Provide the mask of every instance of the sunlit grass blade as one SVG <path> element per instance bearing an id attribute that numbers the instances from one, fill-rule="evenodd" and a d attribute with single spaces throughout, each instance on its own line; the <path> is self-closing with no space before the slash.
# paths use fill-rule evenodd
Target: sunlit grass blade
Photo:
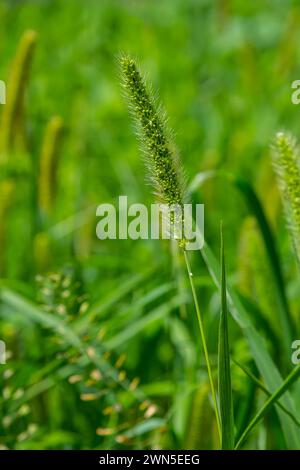
<path id="1" fill-rule="evenodd" d="M 294 368 L 282 384 L 268 399 L 260 410 L 251 421 L 240 437 L 234 449 L 239 449 L 257 423 L 262 419 L 273 405 L 277 404 L 277 402 L 282 396 L 300 376 L 300 364 Z"/>
<path id="2" fill-rule="evenodd" d="M 155 430 L 160 428 L 165 425 L 165 421 L 163 419 L 157 418 L 153 418 L 151 419 L 142 421 L 137 424 L 133 427 L 131 428 L 121 435 L 122 436 L 128 439 L 130 439 L 134 437 L 140 436 L 144 434 Z"/>
<path id="3" fill-rule="evenodd" d="M 219 329 L 218 365 L 219 398 L 220 406 L 221 432 L 221 445 L 223 450 L 232 450 L 234 447 L 234 419 L 231 380 L 230 359 L 229 345 L 228 326 L 227 294 L 226 287 L 226 281 L 225 260 L 224 249 L 223 232 L 221 226 L 221 309 Z"/>

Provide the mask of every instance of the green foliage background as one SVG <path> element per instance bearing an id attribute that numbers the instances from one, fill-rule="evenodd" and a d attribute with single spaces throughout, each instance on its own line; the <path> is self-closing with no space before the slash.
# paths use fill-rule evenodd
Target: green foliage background
<path id="1" fill-rule="evenodd" d="M 218 444 L 205 367 L 183 263 L 167 242 L 119 240 L 97 241 L 95 207 L 102 202 L 116 203 L 118 195 L 127 194 L 130 202 L 153 202 L 152 190 L 146 182 L 144 165 L 119 82 L 117 56 L 122 51 L 137 57 L 166 108 L 189 182 L 199 173 L 219 170 L 242 178 L 251 183 L 261 201 L 275 237 L 281 263 L 295 340 L 299 337 L 299 278 L 271 165 L 270 144 L 277 130 L 288 129 L 299 136 L 299 107 L 291 104 L 291 83 L 299 77 L 300 6 L 297 1 L 193 0 L 87 0 L 4 1 L 0 5 L 0 78 L 6 81 L 22 34 L 30 28 L 39 34 L 25 95 L 25 113 L 21 121 L 26 143 L 16 144 L 9 154 L 9 165 L 1 165 L 1 182 L 8 180 L 15 184 L 8 210 L 0 210 L 2 230 L 6 233 L 1 249 L 1 273 L 0 338 L 6 342 L 9 353 L 6 365 L 0 365 L 0 440 L 2 447 L 47 449 L 122 448 L 216 448 Z M 223 220 L 228 279 L 239 293 L 259 333 L 267 340 L 269 352 L 284 377 L 291 369 L 291 350 L 287 350 L 278 320 L 278 305 L 264 243 L 240 193 L 224 178 L 208 179 L 193 196 L 195 202 L 204 202 L 206 239 L 219 257 L 219 223 Z M 39 168 L 45 129 L 53 115 L 63 118 L 63 136 L 59 144 L 54 193 L 50 211 L 46 215 L 37 202 L 42 183 Z M 220 305 L 219 294 L 199 254 L 193 254 L 194 277 L 204 317 L 213 367 L 217 374 L 217 340 Z M 237 366 L 231 365 L 236 431 L 239 435 L 264 400 L 264 395 Z M 289 448 L 274 407 L 246 441 L 245 448 Z M 240 328 L 230 319 L 229 328 L 232 357 L 259 375 Z M 292 390 L 299 411 L 299 386 Z M 6 197 L 2 189 L 0 206 Z M 141 382 L 135 388 L 135 376 Z"/>

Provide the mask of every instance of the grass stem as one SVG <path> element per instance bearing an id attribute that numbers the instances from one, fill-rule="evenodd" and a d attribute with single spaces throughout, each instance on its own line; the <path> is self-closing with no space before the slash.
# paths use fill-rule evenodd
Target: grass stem
<path id="1" fill-rule="evenodd" d="M 184 249 L 184 256 L 189 278 L 197 316 L 200 332 L 202 344 L 204 352 L 205 358 L 209 379 L 212 396 L 216 418 L 218 430 L 220 440 L 221 442 L 221 425 L 219 412 L 216 393 L 214 384 L 212 376 L 212 372 L 210 363 L 204 328 L 202 317 L 197 297 L 194 283 L 191 269 L 188 257 L 186 252 Z"/>

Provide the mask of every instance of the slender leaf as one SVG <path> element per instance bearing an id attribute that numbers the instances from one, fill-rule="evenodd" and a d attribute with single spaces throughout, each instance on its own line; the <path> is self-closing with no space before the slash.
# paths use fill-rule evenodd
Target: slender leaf
<path id="1" fill-rule="evenodd" d="M 253 382 L 255 385 L 267 395 L 269 396 L 273 395 L 271 393 L 257 377 L 246 367 L 239 363 L 239 362 L 232 359 L 232 362 L 238 366 Z M 300 427 L 300 421 L 291 413 L 287 410 L 285 406 L 283 406 L 280 402 L 276 402 L 276 406 L 280 407 L 294 422 L 296 425 Z"/>
<path id="2" fill-rule="evenodd" d="M 219 331 L 218 365 L 219 398 L 220 404 L 221 432 L 221 445 L 223 450 L 232 450 L 234 447 L 234 420 L 232 394 L 231 380 L 230 359 L 228 329 L 228 319 L 227 302 L 226 283 L 225 260 L 224 250 L 223 233 L 221 229 L 221 302 L 221 309 Z"/>
<path id="3" fill-rule="evenodd" d="M 168 314 L 175 308 L 179 306 L 182 302 L 182 298 L 178 297 L 164 303 L 145 316 L 136 321 L 125 329 L 106 341 L 104 344 L 105 350 L 113 350 L 118 347 L 122 344 L 129 341 L 136 335 L 149 326 L 154 324 L 165 319 Z"/>
<path id="4" fill-rule="evenodd" d="M 232 307 L 231 313 L 236 321 L 242 329 L 247 340 L 257 366 L 269 390 L 273 392 L 281 386 L 283 379 L 269 353 L 265 339 L 257 332 L 252 323 L 251 319 L 234 290 L 227 284 L 227 293 L 228 299 Z M 288 448 L 293 449 L 300 448 L 300 437 L 298 428 L 281 409 L 277 410 L 284 434 L 286 442 Z M 201 254 L 208 269 L 215 283 L 220 290 L 221 287 L 221 270 L 218 262 L 209 246 L 205 243 L 201 251 Z M 282 399 L 283 405 L 293 414 L 295 414 L 295 405 L 291 396 L 288 392 Z M 274 262 L 274 255 L 277 259 L 277 251 L 272 250 L 273 255 L 269 262 Z M 282 297 L 284 291 L 284 285 L 283 280 L 279 290 Z M 205 180 L 218 174 L 207 174 Z M 192 183 L 189 187 L 195 190 L 197 185 Z M 276 261 L 274 267 L 278 265 L 280 270 L 280 263 Z M 277 283 L 281 282 L 277 273 Z M 281 306 L 285 302 L 282 298 Z M 217 175 L 224 176 L 224 173 Z M 231 177 L 231 182 L 235 179 Z M 272 244 L 274 242 L 272 236 Z M 270 249 L 268 252 L 270 257 Z"/>
<path id="5" fill-rule="evenodd" d="M 160 428 L 165 424 L 165 420 L 158 418 L 151 418 L 153 419 L 146 420 L 139 423 L 121 435 L 129 439 L 132 438 L 143 435 L 144 434 Z"/>
<path id="6" fill-rule="evenodd" d="M 236 445 L 234 449 L 239 449 L 250 433 L 255 426 L 266 414 L 273 405 L 277 403 L 278 400 L 288 389 L 300 376 L 300 365 L 295 367 L 284 381 L 280 387 L 272 394 L 260 410 L 251 421 L 241 436 Z"/>
<path id="7" fill-rule="evenodd" d="M 282 377 L 269 353 L 265 339 L 256 331 L 252 324 L 251 319 L 241 303 L 239 297 L 227 282 L 227 297 L 231 306 L 231 314 L 242 330 L 247 340 L 254 359 L 259 371 L 263 378 L 268 388 L 272 393 L 282 385 Z M 282 410 L 277 410 L 285 436 L 287 447 L 291 449 L 300 448 L 300 437 L 298 428 Z M 206 243 L 201 251 L 203 258 L 218 288 L 221 288 L 221 274 L 220 265 L 209 247 Z M 282 399 L 282 403 L 292 414 L 296 414 L 294 403 L 290 394 L 286 394 Z"/>

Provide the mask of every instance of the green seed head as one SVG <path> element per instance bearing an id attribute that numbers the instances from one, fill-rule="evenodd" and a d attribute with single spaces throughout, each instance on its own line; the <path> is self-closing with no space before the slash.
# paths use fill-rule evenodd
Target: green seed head
<path id="1" fill-rule="evenodd" d="M 39 206 L 43 214 L 48 215 L 50 212 L 54 202 L 56 193 L 56 179 L 58 166 L 59 152 L 60 154 L 63 132 L 63 121 L 61 117 L 57 116 L 53 116 L 50 120 L 46 127 L 40 158 L 40 167 L 38 183 L 38 192 Z"/>
<path id="2" fill-rule="evenodd" d="M 289 229 L 291 233 L 295 250 L 299 264 L 300 264 L 300 179 L 299 154 L 295 139 L 290 135 L 279 131 L 276 136 L 273 155 L 273 163 L 281 193 Z"/>
<path id="3" fill-rule="evenodd" d="M 0 163 L 7 163 L 8 155 L 15 146 L 23 140 L 24 128 L 23 116 L 24 114 L 24 97 L 29 77 L 30 70 L 36 44 L 37 40 L 37 32 L 28 29 L 23 35 L 20 41 L 12 66 L 11 73 L 7 88 L 8 92 L 7 100 L 7 104 L 4 109 L 1 119 L 0 152 Z"/>
<path id="4" fill-rule="evenodd" d="M 170 205 L 174 204 L 182 205 L 184 192 L 183 187 L 182 171 L 175 155 L 171 148 L 171 144 L 167 134 L 165 123 L 159 108 L 156 104 L 152 94 L 147 88 L 144 80 L 140 73 L 134 60 L 127 56 L 123 56 L 120 61 L 123 84 L 130 102 L 132 112 L 137 123 L 142 143 L 145 150 L 150 171 L 150 176 L 156 191 L 162 202 Z"/>

